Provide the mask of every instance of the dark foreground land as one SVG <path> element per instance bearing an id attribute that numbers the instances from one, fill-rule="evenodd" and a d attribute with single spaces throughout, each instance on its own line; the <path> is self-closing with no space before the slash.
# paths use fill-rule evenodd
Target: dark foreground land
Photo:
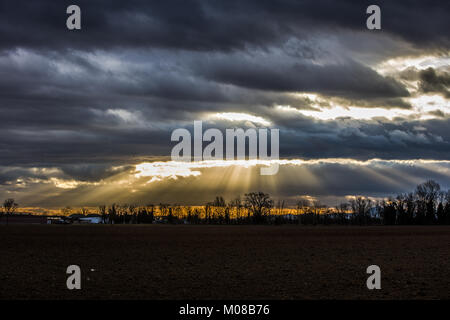
<path id="1" fill-rule="evenodd" d="M 188 226 L 150 225 L 56 226 L 11 226 L 0 226 L 0 299 L 112 299 L 437 299 L 450 299 L 450 227 L 335 227 L 261 226 Z M 82 289 L 69 291 L 66 287 L 66 267 L 73 264 L 82 268 Z M 373 264 L 380 266 L 382 275 L 381 290 L 367 290 L 366 285 L 366 267 Z"/>

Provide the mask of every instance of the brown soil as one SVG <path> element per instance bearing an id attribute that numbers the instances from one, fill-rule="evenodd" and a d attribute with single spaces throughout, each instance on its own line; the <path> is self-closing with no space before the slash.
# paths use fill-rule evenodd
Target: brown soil
<path id="1" fill-rule="evenodd" d="M 0 299 L 259 299 L 450 299 L 450 227 L 361 227 L 231 226 L 134 225 L 114 226 L 77 225 L 61 226 L 56 225 L 0 226 Z M 82 268 L 82 290 L 68 290 L 66 286 L 66 267 L 73 264 Z M 368 290 L 366 286 L 366 268 L 373 264 L 381 266 L 381 290 Z"/>

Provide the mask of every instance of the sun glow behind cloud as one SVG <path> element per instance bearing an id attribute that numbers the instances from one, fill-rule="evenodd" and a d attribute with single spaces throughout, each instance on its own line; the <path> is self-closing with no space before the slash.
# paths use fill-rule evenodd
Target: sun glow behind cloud
<path id="1" fill-rule="evenodd" d="M 175 179 L 179 177 L 198 176 L 202 174 L 198 169 L 213 168 L 236 166 L 243 168 L 247 168 L 252 166 L 261 165 L 269 166 L 272 162 L 268 160 L 206 160 L 208 161 L 186 162 L 171 161 L 163 162 L 153 162 L 143 163 L 136 165 L 136 171 L 135 178 L 148 177 L 152 177 L 148 182 L 160 181 L 166 178 Z"/>
<path id="2" fill-rule="evenodd" d="M 375 66 L 374 70 L 383 75 L 391 77 L 404 84 L 410 93 L 411 97 L 403 97 L 402 99 L 405 105 L 410 104 L 412 108 L 397 107 L 386 107 L 383 105 L 377 105 L 377 101 L 372 102 L 370 108 L 351 101 L 341 100 L 313 93 L 293 93 L 294 97 L 305 99 L 309 102 L 309 109 L 298 109 L 290 105 L 276 105 L 276 110 L 286 113 L 299 114 L 319 120 L 334 120 L 340 118 L 349 118 L 359 120 L 370 120 L 376 118 L 384 118 L 390 120 L 398 118 L 417 120 L 427 120 L 447 117 L 450 113 L 450 101 L 442 95 L 432 92 L 425 93 L 420 91 L 420 82 L 416 79 L 409 80 L 399 77 L 402 71 L 411 68 L 418 70 L 423 70 L 430 68 L 444 72 L 450 71 L 450 56 L 448 53 L 441 55 L 425 55 L 413 57 L 406 56 L 389 59 Z"/>
<path id="3" fill-rule="evenodd" d="M 433 178 L 443 182 L 445 188 L 449 187 L 450 175 L 450 160 L 394 160 L 372 159 L 366 161 L 344 158 L 323 158 L 317 159 L 244 160 L 222 161 L 180 162 L 169 161 L 145 162 L 127 166 L 128 170 L 113 172 L 110 176 L 90 181 L 65 176 L 51 168 L 35 170 L 30 168 L 27 172 L 31 174 L 35 171 L 46 172 L 49 176 L 41 173 L 38 178 L 24 176 L 1 186 L 0 190 L 17 199 L 21 205 L 52 206 L 81 206 L 90 205 L 94 206 L 104 203 L 146 203 L 150 201 L 156 202 L 201 204 L 217 195 L 222 195 L 228 200 L 248 192 L 261 190 L 267 192 L 276 199 L 280 197 L 288 200 L 292 197 L 311 196 L 333 204 L 337 197 L 350 194 L 383 195 L 392 188 L 403 192 L 426 179 Z M 260 167 L 270 165 L 276 162 L 281 166 L 279 172 L 272 176 L 260 176 Z M 363 181 L 362 190 L 353 191 Z M 38 194 L 46 194 L 46 199 L 38 198 Z M 377 193 L 380 189 L 385 193 Z"/>
<path id="4" fill-rule="evenodd" d="M 389 110 L 382 108 L 374 108 L 352 107 L 346 107 L 335 105 L 329 108 L 321 108 L 320 111 L 304 110 L 300 110 L 293 108 L 289 106 L 276 106 L 279 110 L 287 112 L 296 112 L 302 114 L 306 116 L 311 117 L 322 120 L 333 120 L 339 118 L 351 118 L 361 120 L 370 120 L 370 119 L 383 117 L 385 118 L 392 119 L 396 117 L 407 117 L 413 114 L 411 111 L 402 109 Z"/>
<path id="5" fill-rule="evenodd" d="M 219 113 L 211 114 L 207 117 L 210 119 L 217 119 L 231 121 L 248 121 L 253 123 L 260 124 L 266 126 L 270 126 L 271 122 L 261 117 L 248 114 L 244 113 L 239 113 L 225 112 L 223 113 Z"/>
<path id="6" fill-rule="evenodd" d="M 412 67 L 422 70 L 426 69 L 430 67 L 435 68 L 448 68 L 450 65 L 450 55 L 438 56 L 428 56 L 410 57 L 402 57 L 390 59 L 384 61 L 375 67 L 376 71 L 384 75 L 388 75 Z"/>
<path id="7" fill-rule="evenodd" d="M 269 166 L 276 163 L 282 166 L 296 166 L 319 165 L 331 164 L 350 165 L 365 167 L 372 166 L 387 166 L 396 164 L 416 166 L 439 164 L 450 164 L 450 160 L 426 160 L 422 159 L 406 160 L 392 160 L 372 159 L 364 161 L 346 158 L 328 158 L 324 159 L 314 159 L 310 160 L 296 159 L 264 160 L 214 160 L 191 162 L 179 162 L 175 161 L 159 162 L 152 162 L 142 163 L 135 166 L 135 178 L 149 177 L 148 183 L 159 181 L 166 179 L 175 179 L 192 176 L 196 177 L 201 175 L 201 169 L 233 167 L 248 168 L 256 166 Z M 445 173 L 450 176 L 446 168 Z"/>
<path id="8" fill-rule="evenodd" d="M 411 118 L 417 120 L 427 120 L 437 118 L 440 116 L 432 113 L 438 111 L 444 115 L 450 112 L 450 101 L 441 96 L 436 94 L 432 95 L 422 95 L 404 99 L 412 105 L 411 109 L 372 107 L 368 107 L 346 106 L 340 105 L 331 100 L 328 101 L 318 95 L 308 94 L 307 97 L 314 103 L 310 106 L 316 110 L 307 110 L 297 109 L 287 105 L 277 105 L 276 109 L 282 112 L 295 113 L 321 120 L 333 120 L 339 118 L 350 118 L 360 120 L 368 120 L 376 118 L 385 118 L 391 120 L 397 118 Z M 306 96 L 302 94 L 299 96 Z"/>

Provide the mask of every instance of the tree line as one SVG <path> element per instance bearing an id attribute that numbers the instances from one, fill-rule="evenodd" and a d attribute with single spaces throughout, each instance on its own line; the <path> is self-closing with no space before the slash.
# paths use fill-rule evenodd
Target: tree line
<path id="1" fill-rule="evenodd" d="M 401 225 L 450 224 L 450 190 L 443 191 L 437 182 L 430 180 L 417 186 L 413 192 L 399 194 L 395 197 L 375 201 L 367 197 L 355 196 L 347 202 L 331 207 L 323 205 L 318 201 L 302 199 L 298 201 L 295 208 L 287 208 L 284 201 L 280 200 L 276 202 L 270 198 L 269 194 L 262 192 L 253 192 L 245 194 L 243 198 L 239 197 L 227 203 L 222 196 L 218 196 L 212 201 L 202 206 L 184 206 L 164 204 L 143 206 L 123 205 L 100 206 L 98 211 L 107 223 L 122 223 L 126 224 L 163 222 L 175 224 L 179 223 L 200 224 L 291 224 L 314 225 L 322 224 L 357 225 Z"/>
<path id="2" fill-rule="evenodd" d="M 227 203 L 222 196 L 217 196 L 213 201 L 201 206 L 188 206 L 172 205 L 161 203 L 157 205 L 150 204 L 145 206 L 113 204 L 109 206 L 103 205 L 99 206 L 96 214 L 102 217 L 103 223 L 118 224 L 134 224 L 161 223 L 178 224 L 182 223 L 195 224 L 279 224 L 328 225 L 332 224 L 345 225 L 450 225 L 450 190 L 443 191 L 438 183 L 433 180 L 429 180 L 416 186 L 414 191 L 381 200 L 373 200 L 367 197 L 355 196 L 348 201 L 333 207 L 322 205 L 319 201 L 300 199 L 294 208 L 287 208 L 284 201 L 280 200 L 276 202 L 270 198 L 269 194 L 262 192 L 250 192 Z M 18 206 L 14 199 L 6 199 L 3 205 L 3 211 L 1 215 L 7 218 L 16 210 Z M 73 213 L 71 207 L 65 207 L 61 212 L 63 216 L 69 216 Z M 83 207 L 78 215 L 89 216 L 91 212 Z"/>

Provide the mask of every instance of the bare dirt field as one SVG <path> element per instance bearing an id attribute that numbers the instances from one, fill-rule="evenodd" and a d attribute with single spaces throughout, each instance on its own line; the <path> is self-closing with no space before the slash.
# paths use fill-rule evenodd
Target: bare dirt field
<path id="1" fill-rule="evenodd" d="M 450 227 L 313 227 L 291 226 L 212 226 L 128 225 L 119 226 L 101 225 L 43 225 L 0 226 L 0 299 L 254 299 L 450 299 Z M 82 290 L 68 290 L 66 286 L 66 268 L 70 265 L 80 265 L 82 272 Z M 381 266 L 381 290 L 368 290 L 366 286 L 366 267 L 373 264 Z"/>

